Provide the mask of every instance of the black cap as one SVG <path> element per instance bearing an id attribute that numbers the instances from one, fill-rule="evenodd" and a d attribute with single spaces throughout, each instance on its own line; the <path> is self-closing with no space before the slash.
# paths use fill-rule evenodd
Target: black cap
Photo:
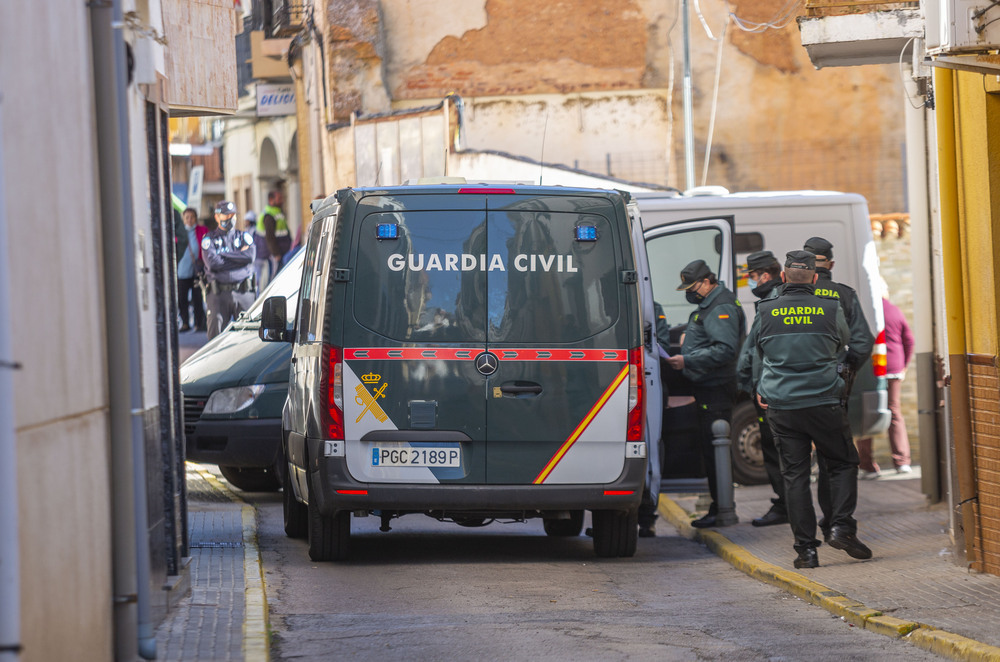
<path id="1" fill-rule="evenodd" d="M 808 270 L 815 270 L 815 260 L 816 256 L 811 252 L 804 250 L 789 251 L 786 255 L 785 269 L 790 268 Z"/>
<path id="2" fill-rule="evenodd" d="M 828 260 L 833 260 L 832 245 L 828 240 L 821 237 L 812 237 L 805 242 L 803 249 L 815 255 L 824 257 Z"/>
<path id="3" fill-rule="evenodd" d="M 747 256 L 747 272 L 760 271 L 766 270 L 773 267 L 780 267 L 777 259 L 771 251 L 757 251 Z"/>
<path id="4" fill-rule="evenodd" d="M 216 214 L 228 215 L 236 213 L 236 207 L 234 203 L 230 201 L 223 200 L 219 202 L 215 205 L 214 212 Z"/>
<path id="5" fill-rule="evenodd" d="M 683 268 L 680 274 L 681 279 L 681 283 L 675 290 L 686 290 L 699 281 L 710 276 L 712 273 L 705 261 L 700 259 L 691 262 Z"/>

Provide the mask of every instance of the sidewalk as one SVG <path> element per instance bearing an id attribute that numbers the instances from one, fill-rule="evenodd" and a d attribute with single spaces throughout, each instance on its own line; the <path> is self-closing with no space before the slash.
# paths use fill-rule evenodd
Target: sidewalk
<path id="1" fill-rule="evenodd" d="M 172 661 L 210 660 L 216 662 L 244 660 L 266 662 L 269 658 L 267 610 L 256 532 L 256 513 L 253 507 L 243 502 L 207 467 L 188 462 L 187 471 L 191 593 L 177 604 L 156 631 L 158 659 Z"/>
<path id="2" fill-rule="evenodd" d="M 702 541 L 738 569 L 762 581 L 776 585 L 857 625 L 889 636 L 905 638 L 922 648 L 955 660 L 1000 660 L 1000 576 L 974 573 L 955 563 L 948 535 L 948 511 L 943 504 L 928 506 L 920 490 L 919 472 L 904 480 L 894 475 L 871 481 L 859 481 L 858 510 L 859 538 L 875 552 L 872 561 L 858 561 L 824 544 L 818 549 L 820 568 L 794 571 L 791 529 L 788 524 L 757 528 L 749 522 L 769 510 L 772 493 L 768 485 L 736 488 L 735 495 L 738 525 L 698 530 L 690 526 L 697 495 L 661 495 L 659 511 L 683 536 Z"/>

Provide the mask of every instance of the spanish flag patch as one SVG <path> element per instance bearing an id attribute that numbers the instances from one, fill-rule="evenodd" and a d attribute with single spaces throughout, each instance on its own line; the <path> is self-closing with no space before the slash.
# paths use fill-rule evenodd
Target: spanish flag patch
<path id="1" fill-rule="evenodd" d="M 718 319 L 727 319 L 730 317 L 729 314 L 720 314 L 718 317 Z"/>

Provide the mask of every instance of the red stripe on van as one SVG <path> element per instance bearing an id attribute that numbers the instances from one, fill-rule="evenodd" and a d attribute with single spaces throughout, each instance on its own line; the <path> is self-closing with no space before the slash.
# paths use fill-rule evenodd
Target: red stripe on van
<path id="1" fill-rule="evenodd" d="M 625 380 L 629 373 L 629 367 L 625 366 L 618 374 L 606 390 L 564 443 L 553 456 L 533 482 L 535 484 L 542 484 L 600 411 L 620 384 Z"/>
<path id="2" fill-rule="evenodd" d="M 533 348 L 529 349 L 490 349 L 502 361 L 551 361 L 574 362 L 626 362 L 628 358 L 628 350 L 594 349 L 556 349 Z M 344 350 L 345 360 L 472 360 L 485 349 L 426 347 L 410 347 L 400 348 L 379 347 L 375 348 L 356 348 Z"/>

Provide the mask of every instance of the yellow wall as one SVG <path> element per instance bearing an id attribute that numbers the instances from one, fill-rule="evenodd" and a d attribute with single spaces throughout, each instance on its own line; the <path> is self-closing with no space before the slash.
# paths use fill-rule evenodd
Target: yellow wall
<path id="1" fill-rule="evenodd" d="M 969 72 L 958 72 L 955 77 L 956 148 L 958 157 L 958 194 L 966 305 L 966 353 L 989 355 L 997 354 L 998 307 L 995 265 L 998 257 L 998 218 L 996 200 L 1000 199 L 1000 97 L 984 92 L 983 75 Z"/>

